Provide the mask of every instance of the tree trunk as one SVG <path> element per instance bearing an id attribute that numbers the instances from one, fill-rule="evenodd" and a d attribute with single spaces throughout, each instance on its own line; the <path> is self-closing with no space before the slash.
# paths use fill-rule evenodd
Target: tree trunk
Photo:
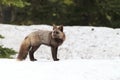
<path id="1" fill-rule="evenodd" d="M 12 16 L 12 7 L 8 6 L 10 7 L 6 6 L 3 6 L 2 9 L 2 13 L 1 11 L 2 17 L 2 23 L 9 24 L 11 22 Z"/>

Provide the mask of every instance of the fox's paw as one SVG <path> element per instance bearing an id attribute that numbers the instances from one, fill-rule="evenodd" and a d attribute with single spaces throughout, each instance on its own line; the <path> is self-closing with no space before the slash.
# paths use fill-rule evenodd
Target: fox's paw
<path id="1" fill-rule="evenodd" d="M 59 59 L 54 59 L 54 61 L 59 61 Z"/>
<path id="2" fill-rule="evenodd" d="M 31 59 L 31 61 L 37 61 L 37 59 Z"/>

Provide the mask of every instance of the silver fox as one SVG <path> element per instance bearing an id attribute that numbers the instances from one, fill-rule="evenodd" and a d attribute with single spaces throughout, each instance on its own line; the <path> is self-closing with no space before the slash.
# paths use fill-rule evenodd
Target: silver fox
<path id="1" fill-rule="evenodd" d="M 52 57 L 54 61 L 58 61 L 59 59 L 58 60 L 57 55 L 58 47 L 64 42 L 65 38 L 65 33 L 63 31 L 63 26 L 61 25 L 59 26 L 53 25 L 53 30 L 51 31 L 39 30 L 31 33 L 27 36 L 25 38 L 22 43 L 20 47 L 19 53 L 17 57 L 17 60 L 21 61 L 25 59 L 26 59 L 26 58 L 29 52 L 29 57 L 31 61 L 35 61 L 38 60 L 34 58 L 34 53 L 40 46 L 41 45 L 43 44 L 51 47 L 51 49 Z"/>

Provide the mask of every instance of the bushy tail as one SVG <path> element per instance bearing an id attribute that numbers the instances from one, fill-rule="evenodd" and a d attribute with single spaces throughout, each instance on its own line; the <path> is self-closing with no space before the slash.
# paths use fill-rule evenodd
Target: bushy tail
<path id="1" fill-rule="evenodd" d="M 22 43 L 20 47 L 19 53 L 17 57 L 17 60 L 22 61 L 20 60 L 24 60 L 27 56 L 28 52 L 30 48 L 30 41 L 28 37 L 26 37 Z"/>

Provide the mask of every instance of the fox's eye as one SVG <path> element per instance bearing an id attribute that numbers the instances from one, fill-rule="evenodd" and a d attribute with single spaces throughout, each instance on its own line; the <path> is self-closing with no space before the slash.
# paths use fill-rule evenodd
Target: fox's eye
<path id="1" fill-rule="evenodd" d="M 59 32 L 58 31 L 54 31 L 55 34 L 59 34 Z"/>

